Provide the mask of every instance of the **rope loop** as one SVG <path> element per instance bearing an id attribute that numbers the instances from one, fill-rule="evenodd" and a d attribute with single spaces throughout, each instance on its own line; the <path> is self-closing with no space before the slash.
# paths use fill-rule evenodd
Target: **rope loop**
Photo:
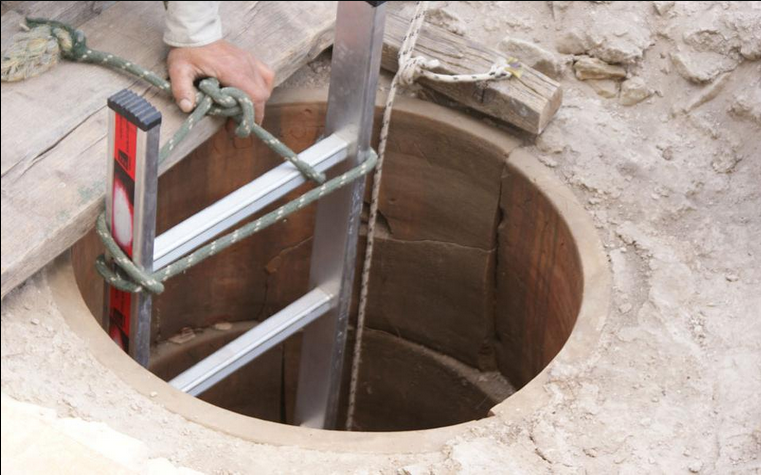
<path id="1" fill-rule="evenodd" d="M 115 241 L 107 227 L 105 214 L 101 212 L 96 222 L 96 232 L 115 263 L 116 267 L 109 266 L 104 255 L 97 256 L 95 265 L 97 270 L 108 284 L 120 290 L 133 293 L 146 291 L 156 295 L 164 291 L 164 285 L 156 279 L 153 275 L 138 268 Z"/>
<path id="2" fill-rule="evenodd" d="M 60 47 L 62 56 L 66 59 L 77 61 L 85 54 L 88 49 L 84 32 L 61 22 L 39 18 L 26 18 L 26 26 L 32 29 L 40 27 L 49 27 L 52 35 L 57 39 Z"/>
<path id="3" fill-rule="evenodd" d="M 434 69 L 440 67 L 440 62 L 434 59 L 429 60 L 421 56 L 416 56 L 399 65 L 398 76 L 398 81 L 401 86 L 411 86 L 416 80 L 416 79 L 423 75 L 424 71 Z"/>
<path id="4" fill-rule="evenodd" d="M 238 137 L 244 138 L 249 136 L 252 132 L 252 127 L 255 123 L 254 116 L 254 108 L 253 103 L 243 91 L 233 87 L 220 87 L 219 81 L 215 78 L 205 78 L 199 84 L 200 93 L 202 101 L 203 95 L 210 97 L 213 102 L 212 106 L 209 110 L 208 114 L 213 115 L 218 115 L 233 118 L 237 124 L 235 132 Z M 201 101 L 197 101 L 198 105 Z"/>
<path id="5" fill-rule="evenodd" d="M 247 94 L 238 88 L 230 87 L 220 87 L 219 81 L 215 78 L 205 78 L 199 84 L 199 90 L 196 100 L 197 108 L 191 113 L 191 117 L 207 115 L 229 117 L 233 118 L 237 125 L 235 132 L 238 137 L 244 138 L 253 134 L 261 140 L 275 152 L 289 161 L 307 178 L 319 184 L 323 184 L 326 179 L 324 174 L 315 170 L 308 164 L 298 157 L 298 155 L 275 137 L 255 122 L 255 115 L 254 104 Z"/>
<path id="6" fill-rule="evenodd" d="M 520 63 L 514 58 L 509 58 L 495 62 L 486 73 L 466 74 L 447 74 L 437 73 L 433 71 L 441 66 L 440 62 L 435 59 L 430 59 L 420 56 L 416 56 L 399 63 L 398 74 L 398 84 L 402 86 L 410 86 L 420 77 L 435 81 L 450 83 L 470 83 L 486 81 L 492 81 L 512 77 L 510 76 L 520 77 L 522 73 L 522 69 Z"/>

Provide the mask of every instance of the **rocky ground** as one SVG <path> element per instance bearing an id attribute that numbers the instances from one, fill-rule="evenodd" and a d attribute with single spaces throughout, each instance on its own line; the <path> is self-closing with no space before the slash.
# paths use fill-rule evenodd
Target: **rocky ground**
<path id="1" fill-rule="evenodd" d="M 147 442 L 146 455 L 205 472 L 236 472 L 256 466 L 263 471 L 409 473 L 448 472 L 460 473 L 533 472 L 761 473 L 761 135 L 761 2 L 435 2 L 428 20 L 521 59 L 563 83 L 564 103 L 554 120 L 540 137 L 523 137 L 527 148 L 571 188 L 593 217 L 609 257 L 614 279 L 613 306 L 594 358 L 573 368 L 556 369 L 545 391 L 553 398 L 550 405 L 516 425 L 495 421 L 448 443 L 441 452 L 418 455 L 361 455 L 324 453 L 251 444 L 182 421 L 175 415 L 156 417 L 150 400 L 134 399 L 136 419 L 118 430 Z M 61 394 L 55 405 L 60 419 L 100 420 L 105 416 L 87 413 L 86 401 L 71 396 L 82 390 L 90 398 L 116 401 L 122 382 L 110 375 L 111 388 L 62 389 L 52 380 L 46 389 L 32 391 L 14 374 L 15 360 L 34 347 L 34 336 L 55 334 L 57 345 L 48 352 L 51 359 L 65 359 L 83 382 L 94 377 L 89 357 L 73 355 L 75 337 L 58 317 L 43 312 L 49 296 L 35 296 L 34 279 L 2 301 L 2 389 L 13 398 L 42 404 Z M 329 65 L 325 55 L 298 73 L 284 87 L 325 84 Z M 43 308 L 36 323 L 17 319 L 29 305 Z M 29 336 L 25 342 L 6 342 L 8 334 Z M 56 418 L 31 408 L 41 419 Z"/>

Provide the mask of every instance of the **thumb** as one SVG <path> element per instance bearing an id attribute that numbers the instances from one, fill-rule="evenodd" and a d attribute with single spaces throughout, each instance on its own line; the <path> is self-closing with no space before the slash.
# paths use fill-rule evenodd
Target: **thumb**
<path id="1" fill-rule="evenodd" d="M 172 89 L 172 93 L 181 110 L 186 113 L 191 112 L 195 106 L 195 98 L 196 94 L 193 84 L 196 75 L 193 67 L 188 63 L 173 64 L 169 69 L 169 73 Z"/>

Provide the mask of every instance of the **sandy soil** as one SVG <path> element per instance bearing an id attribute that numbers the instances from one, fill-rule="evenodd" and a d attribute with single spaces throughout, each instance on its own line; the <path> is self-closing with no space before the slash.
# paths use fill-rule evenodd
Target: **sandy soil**
<path id="1" fill-rule="evenodd" d="M 572 368 L 557 369 L 545 390 L 552 397 L 551 404 L 514 426 L 495 421 L 450 442 L 441 452 L 417 455 L 365 455 L 328 453 L 253 444 L 194 425 L 129 390 L 124 383 L 88 355 L 75 351 L 82 343 L 54 310 L 39 274 L 6 298 L 2 310 L 2 392 L 14 399 L 55 410 L 58 419 L 101 425 L 104 421 L 120 433 L 142 441 L 143 458 L 166 458 L 176 466 L 214 473 L 253 471 L 270 472 L 470 473 L 533 472 L 761 473 L 761 217 L 761 2 L 436 2 L 429 19 L 458 33 L 514 54 L 558 79 L 564 87 L 564 106 L 539 138 L 523 137 L 527 148 L 568 185 L 593 216 L 609 256 L 614 279 L 613 307 L 594 359 Z M 284 87 L 326 84 L 329 63 L 324 55 L 289 80 Z M 576 75 L 613 77 L 581 81 Z M 59 371 L 73 378 L 59 379 Z"/>

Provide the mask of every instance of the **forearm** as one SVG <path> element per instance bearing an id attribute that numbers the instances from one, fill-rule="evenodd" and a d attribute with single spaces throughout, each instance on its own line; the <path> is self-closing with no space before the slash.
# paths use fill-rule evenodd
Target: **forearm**
<path id="1" fill-rule="evenodd" d="M 222 26 L 219 14 L 219 1 L 168 1 L 167 5 L 164 41 L 168 45 L 176 47 L 196 47 L 210 44 L 222 38 Z"/>

